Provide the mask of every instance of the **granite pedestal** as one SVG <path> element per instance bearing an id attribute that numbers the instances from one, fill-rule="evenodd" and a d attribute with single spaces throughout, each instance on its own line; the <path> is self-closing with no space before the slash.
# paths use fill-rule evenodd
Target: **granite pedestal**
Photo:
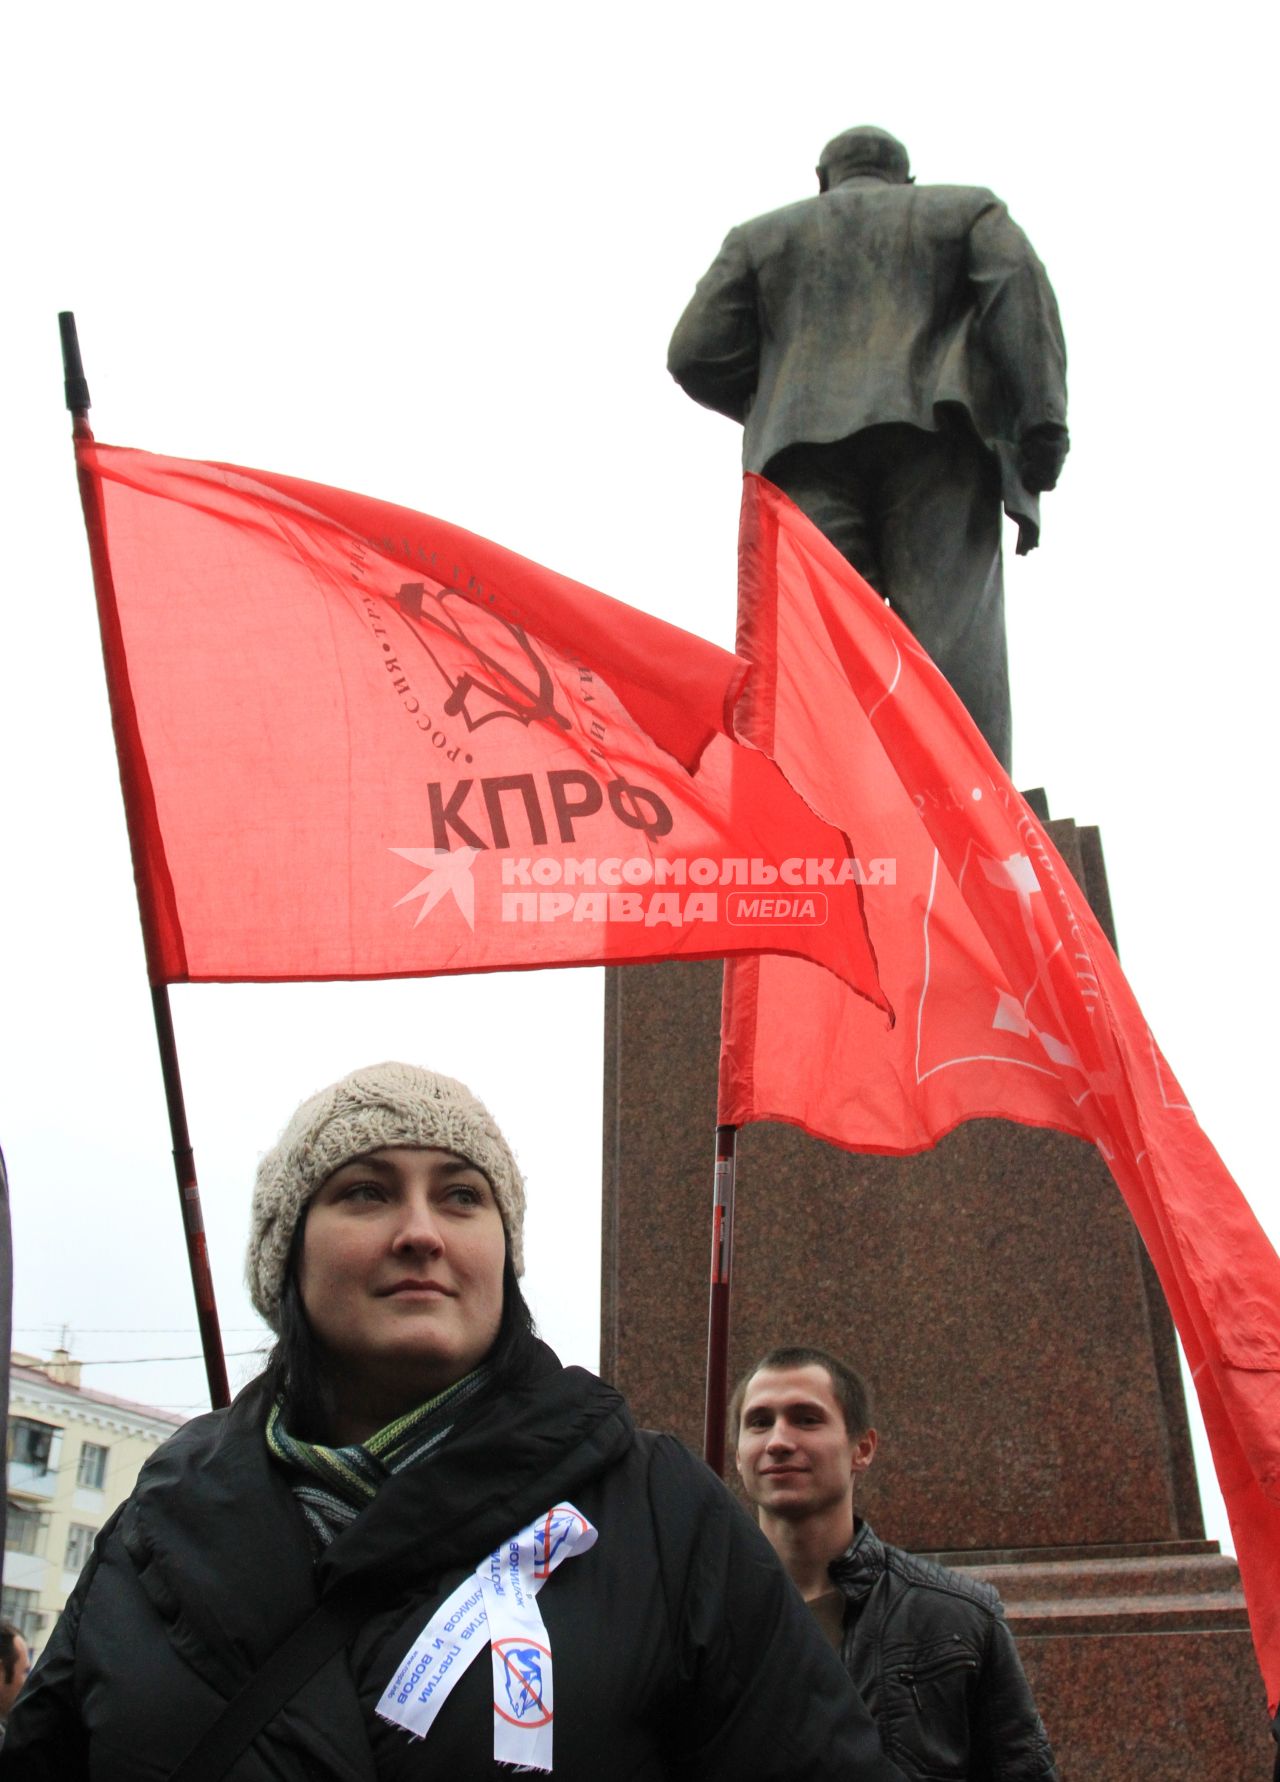
<path id="1" fill-rule="evenodd" d="M 1263 1687 L 1253 1658 L 1236 1569 L 1204 1535 L 1171 1318 L 1124 1204 L 1094 1149 L 1075 1139 L 995 1120 L 966 1124 L 931 1152 L 903 1160 L 846 1154 L 783 1125 L 757 1124 L 740 1133 L 729 1380 L 775 1343 L 811 1341 L 847 1357 L 871 1378 L 880 1408 L 881 1448 L 858 1502 L 884 1539 L 981 1570 L 1001 1587 L 1066 1782 L 1268 1782 L 1272 1761 Z M 719 963 L 615 968 L 607 984 L 602 1372 L 626 1393 L 638 1418 L 701 1448 L 720 991 Z M 1110 918 L 1097 834 L 1063 822 L 1049 829 L 1106 925 Z"/>

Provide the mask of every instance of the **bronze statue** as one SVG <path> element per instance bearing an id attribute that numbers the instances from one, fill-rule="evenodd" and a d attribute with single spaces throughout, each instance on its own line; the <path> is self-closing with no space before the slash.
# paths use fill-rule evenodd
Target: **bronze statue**
<path id="1" fill-rule="evenodd" d="M 1019 527 L 1018 554 L 1034 549 L 1039 535 L 1039 494 L 1054 487 L 1068 449 L 1064 343 L 1054 294 L 1037 255 L 1000 200 L 983 188 L 914 185 L 905 148 L 883 129 L 858 126 L 829 142 L 818 165 L 819 194 L 733 228 L 674 330 L 669 370 L 690 397 L 744 424 L 744 465 L 782 488 L 897 611 L 952 683 L 1005 768 L 1010 766 L 1011 732 L 1002 586 L 1001 503 Z"/>

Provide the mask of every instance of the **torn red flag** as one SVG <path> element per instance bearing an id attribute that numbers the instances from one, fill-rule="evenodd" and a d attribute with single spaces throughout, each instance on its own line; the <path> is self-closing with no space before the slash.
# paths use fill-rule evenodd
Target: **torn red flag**
<path id="1" fill-rule="evenodd" d="M 813 814 L 767 758 L 729 738 L 727 719 L 747 669 L 736 657 L 457 527 L 371 499 L 253 470 L 155 456 L 77 440 L 116 733 L 152 982 L 361 978 L 717 955 L 767 946 L 793 950 L 839 973 L 860 993 L 879 999 L 847 838 Z M 801 922 L 782 919 L 796 863 L 818 863 L 827 874 Z"/>

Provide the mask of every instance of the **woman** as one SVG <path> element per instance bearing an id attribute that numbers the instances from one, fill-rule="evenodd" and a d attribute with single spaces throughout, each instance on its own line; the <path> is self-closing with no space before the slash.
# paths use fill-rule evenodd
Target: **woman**
<path id="1" fill-rule="evenodd" d="M 525 1190 L 512 1153 L 485 1107 L 459 1082 L 403 1064 L 361 1069 L 303 1104 L 257 1172 L 247 1266 L 252 1301 L 279 1337 L 267 1369 L 229 1408 L 191 1421 L 148 1461 L 132 1496 L 107 1526 L 11 1720 L 0 1776 L 144 1782 L 156 1777 L 333 1778 L 348 1782 L 439 1776 L 462 1782 L 530 1765 L 574 1782 L 619 1778 L 894 1778 L 866 1713 L 762 1538 L 709 1473 L 672 1439 L 635 1430 L 620 1395 L 584 1370 L 563 1368 L 536 1336 L 519 1287 Z"/>

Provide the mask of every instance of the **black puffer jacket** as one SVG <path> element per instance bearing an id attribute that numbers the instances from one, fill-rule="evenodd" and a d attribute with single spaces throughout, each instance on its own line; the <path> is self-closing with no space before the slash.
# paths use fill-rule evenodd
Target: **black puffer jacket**
<path id="1" fill-rule="evenodd" d="M 989 1585 L 881 1543 L 867 1523 L 860 1522 L 852 1546 L 828 1569 L 847 1601 L 841 1657 L 876 1720 L 886 1752 L 912 1782 L 1056 1782 L 1058 1772 L 996 1590 Z"/>
<path id="2" fill-rule="evenodd" d="M 900 1782 L 861 1703 L 759 1534 L 707 1471 L 671 1438 L 636 1433 L 622 1399 L 590 1374 L 561 1366 L 540 1344 L 530 1380 L 478 1399 L 431 1461 L 390 1479 L 369 1508 L 315 1562 L 299 1509 L 263 1442 L 264 1400 L 252 1386 L 231 1409 L 189 1423 L 148 1462 L 132 1497 L 108 1527 L 11 1720 L 0 1778 L 68 1782 L 152 1782 L 169 1774 L 230 1697 L 329 1590 L 355 1576 L 375 1586 L 384 1605 L 273 1721 L 229 1774 L 239 1782 L 402 1782 L 430 1776 L 465 1782 L 511 1775 L 494 1764 L 490 1664 L 472 1663 L 421 1742 L 375 1717 L 374 1704 L 433 1610 L 487 1552 L 559 1500 L 570 1499 L 599 1529 L 597 1546 L 560 1567 L 538 1598 L 555 1660 L 554 1774 L 564 1782 L 695 1777 L 701 1782 L 841 1777 Z"/>

